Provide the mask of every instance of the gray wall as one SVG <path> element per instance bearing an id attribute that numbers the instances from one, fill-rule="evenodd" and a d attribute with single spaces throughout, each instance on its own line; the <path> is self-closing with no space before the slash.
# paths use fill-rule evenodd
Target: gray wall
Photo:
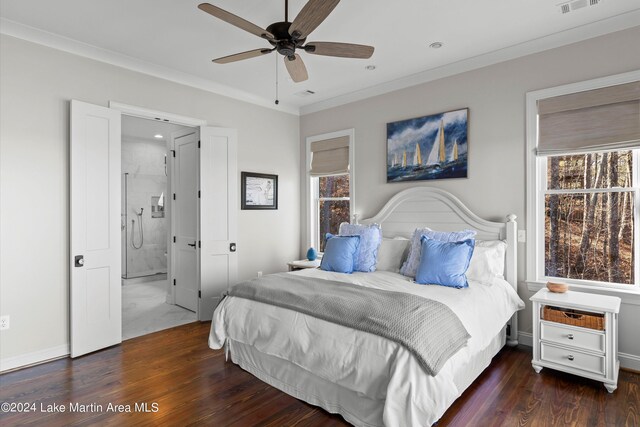
<path id="1" fill-rule="evenodd" d="M 473 211 L 488 220 L 502 221 L 509 212 L 518 215 L 519 229 L 525 229 L 525 96 L 526 92 L 640 69 L 640 57 L 638 50 L 640 27 L 634 28 L 494 65 L 416 86 L 303 116 L 300 123 L 302 148 L 308 136 L 355 127 L 355 183 L 356 211 L 362 219 L 374 215 L 391 196 L 406 188 L 417 185 L 430 185 L 444 189 L 459 197 Z M 469 107 L 469 152 L 468 179 L 454 179 L 425 183 L 386 184 L 386 123 L 398 120 L 463 108 Z M 621 316 L 620 351 L 640 357 L 640 342 L 637 338 L 637 327 L 640 316 L 640 305 L 623 304 Z M 531 305 L 528 299 L 531 295 L 525 283 L 525 244 L 519 244 L 519 293 L 528 306 L 519 316 L 521 330 L 531 332 Z M 302 188 L 302 212 L 305 212 L 306 184 Z M 300 245 L 303 250 L 306 240 L 303 234 Z M 301 164 L 304 165 L 304 150 L 301 151 Z M 301 171 L 301 183 L 305 180 L 303 167 Z"/>
<path id="2" fill-rule="evenodd" d="M 298 258 L 300 221 L 299 117 L 260 107 L 6 36 L 0 36 L 0 198 L 1 210 L 0 233 L 0 313 L 11 315 L 11 329 L 0 334 L 0 358 L 46 358 L 67 347 L 69 339 L 68 291 L 69 177 L 69 100 L 76 99 L 107 107 L 109 100 L 206 120 L 211 125 L 238 129 L 238 170 L 279 174 L 279 209 L 274 211 L 239 211 L 238 234 L 239 279 L 254 278 L 258 269 L 266 273 L 286 270 L 286 261 Z"/>

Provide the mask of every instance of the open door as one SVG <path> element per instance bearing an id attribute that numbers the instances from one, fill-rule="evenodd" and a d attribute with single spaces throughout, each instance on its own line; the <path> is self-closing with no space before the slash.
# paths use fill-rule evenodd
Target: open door
<path id="1" fill-rule="evenodd" d="M 173 167 L 171 171 L 172 193 L 171 213 L 173 236 L 173 242 L 171 246 L 170 258 L 172 262 L 171 275 L 174 291 L 174 300 L 175 304 L 197 313 L 198 297 L 197 242 L 198 178 L 198 158 L 199 128 L 192 128 L 172 133 L 171 137 L 174 156 L 173 161 Z"/>
<path id="2" fill-rule="evenodd" d="M 200 127 L 200 194 L 198 214 L 198 228 L 199 252 L 198 263 L 200 296 L 198 307 L 198 319 L 203 322 L 212 320 L 213 312 L 224 292 L 237 282 L 237 254 L 236 250 L 238 194 L 237 175 L 237 135 L 235 130 L 211 127 Z"/>
<path id="3" fill-rule="evenodd" d="M 70 309 L 71 357 L 76 357 L 122 342 L 121 319 L 121 249 L 120 210 L 121 184 L 120 180 L 121 166 L 121 116 L 119 111 L 78 101 L 71 100 L 70 148 Z"/>

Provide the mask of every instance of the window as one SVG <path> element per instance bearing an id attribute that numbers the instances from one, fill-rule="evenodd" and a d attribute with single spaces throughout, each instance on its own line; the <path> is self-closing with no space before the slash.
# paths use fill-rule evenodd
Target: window
<path id="1" fill-rule="evenodd" d="M 640 291 L 640 71 L 527 93 L 527 282 L 541 282 L 556 279 L 570 283 Z"/>
<path id="2" fill-rule="evenodd" d="M 545 202 L 540 204 L 544 210 L 544 276 L 631 285 L 637 282 L 635 275 L 634 263 L 637 257 L 634 251 L 634 228 L 639 225 L 635 223 L 635 197 L 633 185 L 633 172 L 637 167 L 632 150 L 553 156 L 543 159 L 546 164 L 546 188 L 540 192 Z"/>
<path id="3" fill-rule="evenodd" d="M 307 153 L 306 158 L 308 186 L 307 200 L 308 212 L 307 232 L 308 240 L 308 247 L 313 247 L 323 252 L 327 233 L 337 234 L 341 223 L 350 221 L 354 213 L 354 153 L 353 149 L 354 131 L 350 129 L 306 138 Z"/>
<path id="4" fill-rule="evenodd" d="M 339 225 L 344 222 L 350 222 L 350 197 L 349 174 L 342 174 L 340 175 L 319 177 L 314 180 L 317 182 L 316 215 L 318 219 L 317 229 L 319 233 L 316 240 L 319 244 L 320 252 L 323 252 L 326 240 L 325 237 L 327 233 L 337 234 L 339 230 Z"/>

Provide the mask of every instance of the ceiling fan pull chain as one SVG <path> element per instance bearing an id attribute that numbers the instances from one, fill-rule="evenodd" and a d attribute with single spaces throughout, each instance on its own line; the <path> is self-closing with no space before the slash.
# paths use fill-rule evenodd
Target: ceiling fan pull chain
<path id="1" fill-rule="evenodd" d="M 279 104 L 278 93 L 278 83 L 279 85 L 278 78 L 278 56 L 276 56 L 275 67 L 275 78 L 276 76 L 275 83 L 275 104 L 277 105 Z"/>

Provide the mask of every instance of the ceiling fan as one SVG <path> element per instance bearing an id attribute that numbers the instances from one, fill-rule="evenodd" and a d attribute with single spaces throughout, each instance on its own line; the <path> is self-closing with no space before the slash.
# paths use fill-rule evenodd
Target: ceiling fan
<path id="1" fill-rule="evenodd" d="M 294 82 L 301 82 L 308 79 L 308 74 L 302 58 L 295 51 L 302 50 L 310 54 L 339 57 L 366 59 L 371 57 L 375 47 L 356 44 L 329 42 L 310 42 L 305 44 L 307 36 L 322 23 L 338 4 L 340 0 L 309 0 L 291 23 L 288 19 L 288 0 L 285 0 L 285 17 L 283 22 L 275 22 L 264 29 L 244 19 L 211 4 L 205 3 L 200 4 L 198 8 L 230 24 L 267 40 L 274 47 L 270 48 L 256 49 L 219 58 L 212 60 L 216 63 L 224 64 L 260 56 L 276 51 L 283 56 L 286 68 Z"/>

